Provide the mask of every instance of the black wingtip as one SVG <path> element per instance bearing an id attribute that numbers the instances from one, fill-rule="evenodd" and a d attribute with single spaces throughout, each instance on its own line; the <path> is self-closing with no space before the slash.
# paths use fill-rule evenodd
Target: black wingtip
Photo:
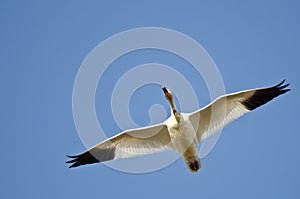
<path id="1" fill-rule="evenodd" d="M 74 163 L 68 167 L 70 168 L 75 167 L 74 164 L 77 160 L 77 159 L 79 156 L 80 155 L 75 155 L 73 156 L 69 155 L 65 155 L 69 158 L 70 158 L 72 159 L 65 162 L 67 164 Z"/>
<path id="2" fill-rule="evenodd" d="M 268 88 L 259 89 L 255 91 L 253 95 L 249 98 L 242 102 L 245 107 L 249 110 L 253 110 L 262 105 L 270 101 L 276 97 L 285 93 L 291 90 L 292 89 L 285 89 L 291 84 L 285 84 L 284 86 L 285 79 L 276 85 Z"/>
<path id="3" fill-rule="evenodd" d="M 72 155 L 67 155 L 68 158 L 71 158 L 71 160 L 65 162 L 65 163 L 70 164 L 72 164 L 67 168 L 72 168 L 80 166 L 81 165 L 80 161 L 81 163 L 82 153 L 81 155 L 77 155 L 71 156 Z"/>
<path id="4" fill-rule="evenodd" d="M 281 82 L 274 86 L 272 87 L 280 87 L 285 81 L 285 80 L 284 78 Z"/>
<path id="5" fill-rule="evenodd" d="M 290 84 L 288 83 L 284 85 L 283 85 L 285 81 L 285 80 L 284 78 L 281 82 L 276 85 L 270 88 L 276 88 L 282 90 L 288 87 Z M 289 90 L 291 89 L 287 89 L 285 90 Z"/>
<path id="6" fill-rule="evenodd" d="M 75 155 L 71 156 L 72 155 L 65 155 L 69 158 L 75 158 L 79 157 L 79 155 Z"/>
<path id="7" fill-rule="evenodd" d="M 72 168 L 79 167 L 74 165 L 76 164 L 73 164 L 71 165 L 67 168 Z"/>
<path id="8" fill-rule="evenodd" d="M 65 163 L 70 164 L 69 168 L 77 167 L 83 165 L 96 163 L 106 161 L 111 160 L 115 158 L 115 147 L 110 147 L 112 148 L 98 149 L 94 148 L 93 150 L 84 152 L 84 153 L 78 155 L 70 156 L 72 155 L 68 155 L 66 156 L 72 159 L 70 160 Z"/>

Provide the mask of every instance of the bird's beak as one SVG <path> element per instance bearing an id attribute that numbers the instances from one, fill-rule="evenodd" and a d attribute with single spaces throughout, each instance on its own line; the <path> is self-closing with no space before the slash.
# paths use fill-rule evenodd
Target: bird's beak
<path id="1" fill-rule="evenodd" d="M 162 86 L 162 89 L 165 94 L 169 92 L 167 90 L 166 88 L 167 87 Z"/>

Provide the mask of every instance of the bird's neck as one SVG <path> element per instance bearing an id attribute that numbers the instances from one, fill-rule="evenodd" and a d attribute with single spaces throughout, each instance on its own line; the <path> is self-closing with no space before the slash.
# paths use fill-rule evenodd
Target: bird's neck
<path id="1" fill-rule="evenodd" d="M 182 119 L 181 113 L 179 112 L 175 109 L 173 111 L 172 109 L 172 114 L 173 114 L 178 124 L 180 124 Z"/>
<path id="2" fill-rule="evenodd" d="M 169 102 L 171 110 L 172 113 L 170 114 L 173 114 L 178 124 L 180 124 L 181 120 L 182 116 L 181 118 L 181 113 L 179 111 L 178 112 L 174 103 L 174 102 L 173 98 L 172 100 L 169 100 Z"/>

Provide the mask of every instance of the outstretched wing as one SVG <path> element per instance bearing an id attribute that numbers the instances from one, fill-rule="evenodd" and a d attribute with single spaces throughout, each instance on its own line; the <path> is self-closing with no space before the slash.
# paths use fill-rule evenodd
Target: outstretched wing
<path id="1" fill-rule="evenodd" d="M 158 152 L 171 147 L 170 145 L 171 141 L 168 130 L 167 126 L 164 124 L 160 124 L 156 125 L 143 128 L 134 129 L 125 131 L 115 136 L 104 141 L 93 147 L 87 151 L 79 155 L 68 157 L 73 159 L 65 163 L 73 163 L 69 168 L 76 167 L 83 165 L 106 161 L 116 159 L 122 158 L 126 158 L 152 153 Z"/>
<path id="2" fill-rule="evenodd" d="M 216 132 L 232 121 L 247 113 L 270 101 L 274 98 L 289 91 L 291 89 L 285 89 L 290 85 L 288 84 L 283 85 L 284 81 L 272 87 L 248 90 L 226 95 L 220 97 L 215 100 L 211 103 L 205 107 L 197 111 L 190 114 L 189 116 L 193 126 L 197 133 L 198 142 Z"/>

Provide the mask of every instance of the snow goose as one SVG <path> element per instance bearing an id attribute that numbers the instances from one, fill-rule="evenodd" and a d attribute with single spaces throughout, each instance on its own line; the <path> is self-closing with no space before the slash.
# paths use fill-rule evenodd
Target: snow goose
<path id="1" fill-rule="evenodd" d="M 225 125 L 238 118 L 246 113 L 251 111 L 268 102 L 274 98 L 289 91 L 288 84 L 283 85 L 284 81 L 272 87 L 247 90 L 222 96 L 218 98 L 204 108 L 191 113 L 181 113 L 176 109 L 172 93 L 169 89 L 162 87 L 165 97 L 169 103 L 171 111 L 171 116 L 165 122 L 152 126 L 142 128 L 127 130 L 100 143 L 80 155 L 67 156 L 72 159 L 65 163 L 71 163 L 70 168 L 100 162 L 122 158 L 127 158 L 157 152 L 164 150 L 174 150 L 181 154 L 187 166 L 191 172 L 197 172 L 201 167 L 200 160 L 198 154 L 198 144 L 204 139 L 220 129 Z"/>

